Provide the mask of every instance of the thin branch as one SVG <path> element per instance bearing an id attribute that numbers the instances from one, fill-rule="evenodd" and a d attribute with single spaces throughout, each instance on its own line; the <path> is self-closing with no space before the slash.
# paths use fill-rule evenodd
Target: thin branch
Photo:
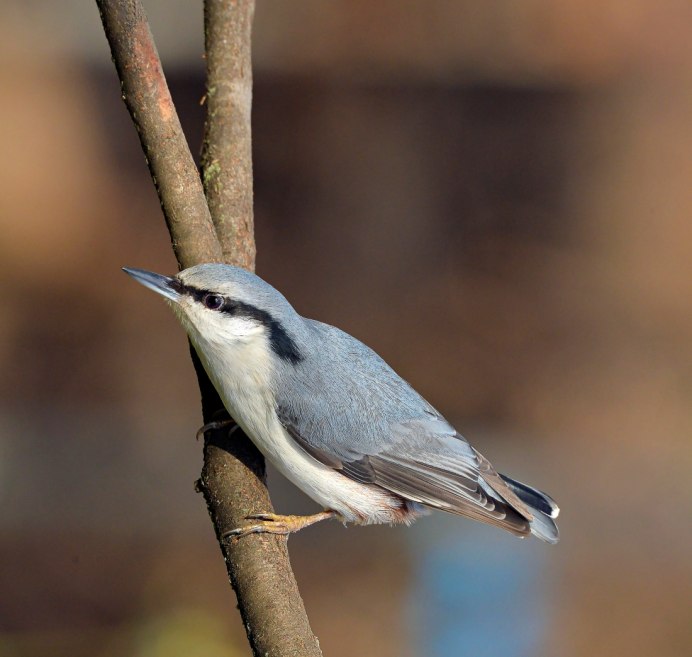
<path id="1" fill-rule="evenodd" d="M 222 255 L 196 167 L 183 133 L 165 78 L 144 10 L 139 0 L 96 0 L 113 59 L 121 84 L 123 98 L 135 125 L 155 184 L 170 233 L 174 252 L 182 269 L 201 262 L 221 262 Z"/>
<path id="2" fill-rule="evenodd" d="M 226 262 L 254 270 L 255 258 L 251 132 L 252 74 L 251 53 L 251 33 L 255 0 L 205 0 L 204 8 L 207 73 L 207 112 L 202 160 L 204 187 L 212 217 Z M 255 655 L 299 655 L 307 657 L 322 657 L 319 645 L 311 629 L 289 560 L 285 538 L 257 536 L 248 541 L 219 542 L 225 559 L 229 576 L 240 602 L 240 611 Z M 219 528 L 234 528 L 243 524 L 245 515 L 273 511 L 264 480 L 264 460 L 250 440 L 237 430 L 230 441 L 221 433 L 210 434 L 205 441 L 204 464 L 199 486 L 204 496 L 218 536 Z M 212 419 L 211 406 L 205 413 L 205 421 Z M 202 369 L 195 359 L 198 372 Z"/>
<path id="3" fill-rule="evenodd" d="M 230 439 L 225 431 L 208 432 L 204 450 L 204 467 L 197 487 L 204 494 L 254 655 L 321 657 L 319 646 L 311 630 L 288 558 L 285 538 L 265 535 L 250 536 L 227 543 L 220 538 L 224 532 L 240 525 L 247 514 L 272 511 L 264 479 L 264 460 L 251 442 L 238 431 Z M 96 0 L 123 90 L 123 97 L 137 129 L 162 205 L 178 262 L 184 268 L 203 262 L 222 261 L 222 253 L 199 178 L 172 102 L 144 11 L 139 0 Z M 213 153 L 208 168 L 218 161 L 221 174 L 206 186 L 218 217 L 217 224 L 224 241 L 227 261 L 251 268 L 254 263 L 254 237 L 252 231 L 252 187 L 250 153 L 250 95 L 240 109 L 223 97 L 229 91 L 249 83 L 251 2 L 237 2 L 232 5 L 245 14 L 226 41 L 208 24 L 207 33 L 217 33 L 207 47 L 245 53 L 242 58 L 245 68 L 237 69 L 228 85 L 218 85 L 217 128 L 207 128 L 207 154 Z M 193 361 L 198 375 L 205 423 L 224 410 L 221 402 L 193 351 Z M 204 19 L 213 23 L 216 9 L 207 8 Z M 242 121 L 242 129 L 228 128 L 234 121 Z M 228 7 L 220 7 L 220 15 L 227 15 Z M 245 76 L 242 83 L 235 78 Z"/>
<path id="4" fill-rule="evenodd" d="M 205 0 L 204 6 L 207 77 L 206 105 L 207 111 L 202 156 L 203 183 L 209 206 L 226 261 L 248 269 L 254 269 L 255 248 L 253 236 L 253 195 L 251 129 L 252 79 L 251 48 L 251 32 L 255 0 Z"/>

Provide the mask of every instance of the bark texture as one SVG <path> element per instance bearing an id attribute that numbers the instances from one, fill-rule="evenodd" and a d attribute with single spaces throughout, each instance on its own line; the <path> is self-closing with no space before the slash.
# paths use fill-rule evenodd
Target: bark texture
<path id="1" fill-rule="evenodd" d="M 201 262 L 222 262 L 222 254 L 197 170 L 186 140 L 165 79 L 156 47 L 141 3 L 137 0 L 96 0 L 121 85 L 123 99 L 135 125 L 161 204 L 171 237 L 173 249 L 182 269 Z"/>
<path id="2" fill-rule="evenodd" d="M 255 248 L 253 230 L 250 110 L 251 106 L 251 78 L 250 41 L 254 2 L 247 0 L 208 0 L 205 4 L 205 29 L 209 76 L 203 170 L 204 190 L 175 111 L 147 20 L 139 0 L 96 0 L 123 91 L 123 98 L 135 124 L 163 208 L 177 260 L 182 269 L 204 262 L 225 262 L 254 270 Z M 229 542 L 221 540 L 221 534 L 243 524 L 246 514 L 273 512 L 266 487 L 264 459 L 247 437 L 237 430 L 230 437 L 227 430 L 209 432 L 205 438 L 203 471 L 196 488 L 204 494 L 253 653 L 256 657 L 321 656 L 320 646 L 311 630 L 288 557 L 285 536 L 253 535 Z M 195 353 L 191 351 L 200 386 L 205 423 L 226 412 Z"/>
<path id="3" fill-rule="evenodd" d="M 253 223 L 253 193 L 251 128 L 252 78 L 251 53 L 251 33 L 254 5 L 253 1 L 205 0 L 204 5 L 207 82 L 206 101 L 207 111 L 202 156 L 203 183 L 212 217 L 226 262 L 254 270 L 255 251 Z"/>

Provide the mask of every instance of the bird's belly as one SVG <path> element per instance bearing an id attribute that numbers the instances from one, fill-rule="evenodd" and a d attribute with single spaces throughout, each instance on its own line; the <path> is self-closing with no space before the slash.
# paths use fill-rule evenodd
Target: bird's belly
<path id="1" fill-rule="evenodd" d="M 316 460 L 297 445 L 279 422 L 275 421 L 274 425 L 265 433 L 251 437 L 260 450 L 274 465 L 279 471 L 306 494 L 326 509 L 336 510 L 346 521 L 367 523 L 390 522 L 394 520 L 392 510 L 401 508 L 401 500 L 381 489 L 356 482 Z"/>

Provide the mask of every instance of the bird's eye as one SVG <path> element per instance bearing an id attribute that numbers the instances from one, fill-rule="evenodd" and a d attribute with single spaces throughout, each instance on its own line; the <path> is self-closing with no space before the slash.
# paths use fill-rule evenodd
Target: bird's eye
<path id="1" fill-rule="evenodd" d="M 223 306 L 224 302 L 224 297 L 214 294 L 208 294 L 203 297 L 203 302 L 206 308 L 213 310 L 219 310 Z"/>

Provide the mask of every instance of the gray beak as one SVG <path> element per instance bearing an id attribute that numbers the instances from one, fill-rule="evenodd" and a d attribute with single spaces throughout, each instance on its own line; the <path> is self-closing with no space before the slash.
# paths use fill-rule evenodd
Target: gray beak
<path id="1" fill-rule="evenodd" d="M 176 291 L 177 283 L 177 279 L 165 276 L 145 270 L 140 269 L 123 267 L 123 271 L 129 275 L 141 284 L 166 298 L 175 302 L 179 300 L 181 295 Z"/>

